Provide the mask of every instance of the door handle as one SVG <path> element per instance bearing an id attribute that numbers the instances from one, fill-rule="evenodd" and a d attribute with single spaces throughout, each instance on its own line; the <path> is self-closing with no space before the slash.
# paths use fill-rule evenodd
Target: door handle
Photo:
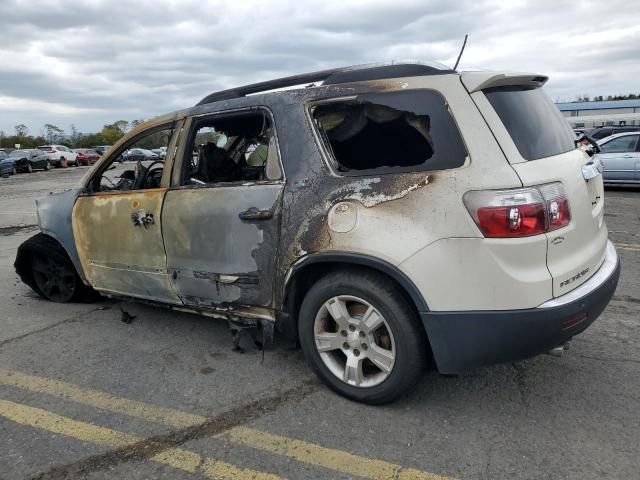
<path id="1" fill-rule="evenodd" d="M 146 229 L 149 225 L 153 225 L 155 222 L 153 213 L 147 213 L 141 209 L 136 211 L 131 214 L 131 218 L 134 226 L 142 226 Z"/>
<path id="2" fill-rule="evenodd" d="M 255 207 L 251 207 L 246 210 L 239 213 L 239 218 L 242 220 L 264 220 L 273 218 L 273 213 L 271 209 L 262 210 Z"/>

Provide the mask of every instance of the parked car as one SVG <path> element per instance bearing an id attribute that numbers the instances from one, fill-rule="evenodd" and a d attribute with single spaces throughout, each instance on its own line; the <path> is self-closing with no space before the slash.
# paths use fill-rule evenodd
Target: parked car
<path id="1" fill-rule="evenodd" d="M 585 135 L 590 137 L 595 140 L 599 140 L 610 136 L 618 133 L 633 132 L 640 130 L 640 126 L 609 126 L 607 127 L 597 127 L 589 129 L 584 130 Z"/>
<path id="2" fill-rule="evenodd" d="M 123 158 L 126 161 L 135 161 L 133 162 L 142 161 L 155 161 L 161 159 L 158 155 L 150 150 L 139 148 L 132 148 L 124 153 Z"/>
<path id="3" fill-rule="evenodd" d="M 105 152 L 111 148 L 111 146 L 109 145 L 100 145 L 96 146 L 92 146 L 91 149 L 95 150 L 101 157 Z"/>
<path id="4" fill-rule="evenodd" d="M 77 163 L 80 165 L 93 165 L 100 158 L 100 154 L 96 151 L 92 149 L 79 148 L 77 149 L 73 149 L 73 151 L 77 156 Z"/>
<path id="5" fill-rule="evenodd" d="M 576 138 L 565 119 L 542 90 L 546 75 L 502 72 L 457 72 L 439 65 L 399 64 L 332 69 L 211 93 L 193 108 L 150 120 L 118 141 L 76 188 L 37 200 L 41 232 L 20 245 L 14 267 L 22 279 L 44 298 L 58 302 L 80 300 L 98 292 L 109 297 L 135 299 L 231 321 L 235 348 L 241 328 L 256 327 L 268 345 L 275 330 L 299 343 L 309 365 L 327 385 L 348 398 L 375 404 L 388 402 L 413 388 L 428 363 L 444 374 L 457 374 L 475 366 L 520 360 L 544 352 L 561 353 L 566 342 L 587 328 L 603 311 L 616 289 L 621 266 L 604 221 L 603 178 L 589 151 L 576 148 Z M 111 168 L 123 152 L 161 132 L 170 140 L 167 159 L 125 170 Z M 300 84 L 315 84 L 308 88 L 285 90 Z"/>
<path id="6" fill-rule="evenodd" d="M 52 166 L 59 167 L 78 166 L 77 159 L 77 155 L 69 148 L 63 145 L 45 145 L 37 147 L 37 148 L 45 152 Z"/>
<path id="7" fill-rule="evenodd" d="M 38 169 L 47 170 L 50 168 L 50 164 L 47 155 L 39 149 L 18 149 L 12 151 L 8 156 L 8 160 L 13 162 L 16 173 L 21 172 L 31 173 L 33 170 Z"/>
<path id="8" fill-rule="evenodd" d="M 12 175 L 17 173 L 17 169 L 15 163 L 13 159 L 9 159 L 9 155 L 4 151 L 0 150 L 0 175 Z"/>
<path id="9" fill-rule="evenodd" d="M 152 149 L 151 152 L 157 155 L 158 159 L 163 160 L 166 158 L 167 147 L 161 147 L 160 148 Z"/>
<path id="10" fill-rule="evenodd" d="M 597 142 L 601 152 L 597 154 L 597 158 L 602 162 L 604 182 L 610 184 L 640 184 L 640 130 L 634 132 L 618 133 L 605 138 Z"/>

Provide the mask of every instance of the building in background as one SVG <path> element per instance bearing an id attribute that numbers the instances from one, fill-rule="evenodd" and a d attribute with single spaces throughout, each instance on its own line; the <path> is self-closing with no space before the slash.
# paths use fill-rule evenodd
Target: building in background
<path id="1" fill-rule="evenodd" d="M 558 103 L 556 105 L 567 119 L 573 128 L 587 128 L 603 126 L 631 126 L 636 125 L 640 126 L 640 99 L 631 99 L 629 100 L 595 101 L 586 102 Z"/>

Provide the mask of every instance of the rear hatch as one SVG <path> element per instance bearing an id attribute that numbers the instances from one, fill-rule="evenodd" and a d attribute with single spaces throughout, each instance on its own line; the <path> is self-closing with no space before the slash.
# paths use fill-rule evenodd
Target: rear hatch
<path id="1" fill-rule="evenodd" d="M 603 220 L 604 208 L 604 194 L 602 174 L 586 179 L 582 168 L 592 160 L 584 151 L 575 147 L 575 135 L 564 117 L 541 88 L 547 77 L 536 75 L 510 74 L 486 74 L 484 79 L 479 72 L 472 74 L 463 74 L 462 79 L 499 143 L 511 165 L 521 179 L 523 186 L 537 186 L 556 183 L 553 188 L 560 186 L 567 198 L 570 212 L 570 221 L 567 225 L 547 233 L 547 266 L 553 279 L 553 296 L 557 297 L 569 292 L 589 279 L 598 269 L 604 260 L 608 233 Z"/>

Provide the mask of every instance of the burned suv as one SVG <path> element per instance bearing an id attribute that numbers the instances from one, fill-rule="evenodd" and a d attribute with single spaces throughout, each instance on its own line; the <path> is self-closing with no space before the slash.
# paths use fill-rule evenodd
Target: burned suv
<path id="1" fill-rule="evenodd" d="M 74 189 L 37 200 L 40 233 L 20 246 L 15 266 L 22 279 L 42 296 L 54 301 L 76 301 L 98 293 L 109 297 L 128 298 L 228 320 L 234 325 L 259 327 L 267 339 L 276 331 L 298 341 L 310 366 L 329 387 L 352 399 L 372 403 L 389 402 L 412 387 L 429 363 L 443 373 L 454 374 L 475 366 L 517 360 L 559 348 L 593 322 L 604 309 L 616 288 L 620 267 L 603 219 L 603 186 L 600 166 L 587 151 L 578 148 L 567 122 L 541 89 L 547 78 L 541 75 L 486 72 L 460 73 L 434 64 L 394 64 L 343 68 L 290 77 L 210 94 L 193 107 L 143 123 L 110 149 Z M 132 148 L 154 148 L 168 146 L 165 160 L 120 164 L 122 154 Z"/>

